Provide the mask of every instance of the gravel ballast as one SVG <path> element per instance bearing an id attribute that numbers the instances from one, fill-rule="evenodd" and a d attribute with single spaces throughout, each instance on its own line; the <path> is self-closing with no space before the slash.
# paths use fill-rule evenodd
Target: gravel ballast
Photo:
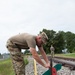
<path id="1" fill-rule="evenodd" d="M 26 71 L 26 75 L 34 75 L 34 64 L 33 60 L 35 60 L 31 57 L 28 57 L 29 63 L 30 64 L 26 65 L 25 69 L 26 69 L 25 73 Z M 73 71 L 72 71 L 67 67 L 63 67 L 62 65 L 61 71 L 60 69 L 57 73 L 57 75 L 75 75 L 75 70 Z M 42 75 L 44 72 L 48 70 L 49 69 L 45 68 L 36 62 L 37 71 L 37 75 Z M 52 63 L 55 65 L 57 63 Z M 42 59 L 42 61 L 43 61 L 43 60 Z"/>

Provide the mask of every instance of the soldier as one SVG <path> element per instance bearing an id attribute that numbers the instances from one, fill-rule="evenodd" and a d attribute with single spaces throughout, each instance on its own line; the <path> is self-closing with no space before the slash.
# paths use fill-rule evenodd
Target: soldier
<path id="1" fill-rule="evenodd" d="M 45 32 L 43 32 L 38 35 L 37 36 L 26 33 L 22 33 L 14 36 L 8 39 L 6 46 L 10 53 L 12 60 L 13 66 L 15 73 L 15 75 L 25 75 L 25 66 L 23 57 L 21 51 L 21 49 L 29 49 L 34 59 L 41 65 L 46 68 L 49 68 L 50 66 L 50 64 L 45 52 L 44 53 L 43 44 L 47 44 L 46 43 L 48 39 L 48 38 Z M 41 53 L 41 54 L 43 57 L 46 63 L 43 62 L 39 56 L 36 51 L 36 46 L 37 46 Z"/>

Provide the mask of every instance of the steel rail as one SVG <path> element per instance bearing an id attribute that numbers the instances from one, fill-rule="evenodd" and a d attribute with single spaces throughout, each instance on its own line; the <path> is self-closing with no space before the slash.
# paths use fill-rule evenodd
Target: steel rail
<path id="1" fill-rule="evenodd" d="M 75 58 L 71 58 L 65 57 L 54 56 L 54 58 L 62 59 L 66 60 L 75 61 Z M 52 57 L 48 55 L 49 56 L 47 56 L 49 60 L 50 58 Z M 41 56 L 41 58 L 42 58 L 42 57 Z"/>
<path id="2" fill-rule="evenodd" d="M 53 58 L 53 61 L 59 63 L 60 63 L 64 66 L 66 66 L 70 68 L 71 70 L 75 70 L 75 62 L 71 61 L 63 60 L 64 59 Z"/>
<path id="3" fill-rule="evenodd" d="M 63 65 L 61 66 L 65 66 L 70 68 L 71 70 L 75 70 L 75 58 L 70 58 L 62 57 L 58 57 L 54 56 L 53 60 L 55 63 L 59 63 Z M 52 56 L 47 56 L 50 61 L 51 57 Z M 42 56 L 41 57 L 42 59 Z"/>
<path id="4" fill-rule="evenodd" d="M 63 57 L 55 56 L 55 58 L 63 59 L 73 61 L 75 61 L 75 58 L 73 58 Z"/>

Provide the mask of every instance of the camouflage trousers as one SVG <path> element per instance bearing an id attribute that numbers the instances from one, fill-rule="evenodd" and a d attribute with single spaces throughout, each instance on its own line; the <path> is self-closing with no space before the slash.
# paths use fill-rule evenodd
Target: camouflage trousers
<path id="1" fill-rule="evenodd" d="M 13 65 L 13 70 L 14 68 L 15 75 L 25 75 L 25 65 L 23 57 L 23 54 L 21 53 L 21 49 L 19 48 L 9 40 L 8 39 L 6 46 L 10 53 Z"/>

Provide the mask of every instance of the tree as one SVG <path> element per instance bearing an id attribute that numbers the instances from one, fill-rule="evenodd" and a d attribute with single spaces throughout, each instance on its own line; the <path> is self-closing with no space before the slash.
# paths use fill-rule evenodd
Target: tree
<path id="1" fill-rule="evenodd" d="M 40 33 L 43 31 L 46 33 L 49 39 L 48 38 L 48 42 L 45 46 L 44 44 L 44 49 L 47 54 L 50 53 L 50 46 L 53 45 L 55 49 L 55 53 L 61 53 L 63 49 L 67 49 L 69 53 L 70 52 L 75 52 L 75 34 L 71 32 L 67 31 L 69 32 L 60 31 L 56 33 L 56 31 L 52 30 L 42 29 L 44 30 L 40 31 Z"/>
<path id="2" fill-rule="evenodd" d="M 54 40 L 55 52 L 58 53 L 62 53 L 63 48 L 64 50 L 65 43 L 64 38 L 62 32 L 63 31 L 59 31 L 56 35 L 56 38 L 55 36 Z"/>
<path id="3" fill-rule="evenodd" d="M 65 37 L 66 35 L 66 39 L 67 47 L 68 51 L 72 53 L 73 52 L 75 52 L 75 34 L 71 32 L 67 31 L 69 32 L 66 32 Z"/>
<path id="4" fill-rule="evenodd" d="M 1 52 L 0 55 L 1 57 Z"/>

